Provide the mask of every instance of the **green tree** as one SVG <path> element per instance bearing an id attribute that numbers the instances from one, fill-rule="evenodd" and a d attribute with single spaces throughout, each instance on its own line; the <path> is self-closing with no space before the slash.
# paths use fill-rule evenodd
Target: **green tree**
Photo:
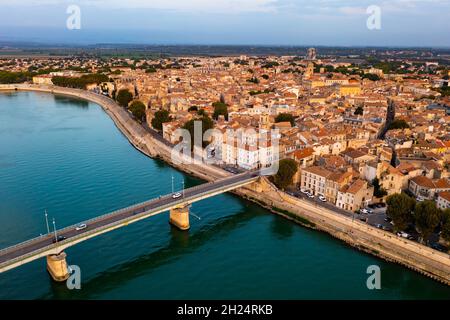
<path id="1" fill-rule="evenodd" d="M 201 127 L 202 131 L 201 136 L 203 137 L 204 133 L 208 130 L 213 128 L 214 124 L 212 120 L 209 116 L 205 115 L 204 114 L 201 118 L 193 119 L 188 121 L 184 124 L 183 129 L 185 129 L 189 131 L 191 139 L 191 150 L 193 150 L 194 146 L 194 142 L 195 134 L 194 130 L 195 126 L 195 121 L 201 121 Z M 207 141 L 202 141 L 202 142 L 203 147 L 207 147 L 208 143 Z"/>
<path id="2" fill-rule="evenodd" d="M 116 96 L 116 100 L 119 104 L 120 106 L 124 107 L 128 107 L 128 104 L 132 101 L 133 97 L 129 90 L 125 89 L 120 89 L 122 90 L 119 90 Z"/>
<path id="3" fill-rule="evenodd" d="M 378 198 L 381 198 L 387 195 L 387 191 L 383 188 L 380 185 L 379 180 L 380 179 L 376 178 L 372 181 L 372 185 L 374 186 L 374 196 Z"/>
<path id="4" fill-rule="evenodd" d="M 390 125 L 388 129 L 390 130 L 399 129 L 403 129 L 410 128 L 410 127 L 406 121 L 402 119 L 395 119 Z"/>
<path id="5" fill-rule="evenodd" d="M 293 184 L 293 178 L 296 173 L 298 169 L 298 166 L 296 161 L 292 159 L 284 159 L 279 162 L 279 167 L 278 171 L 274 176 L 274 182 L 277 187 L 283 190 L 287 187 Z"/>
<path id="6" fill-rule="evenodd" d="M 355 111 L 354 114 L 355 115 L 363 115 L 364 113 L 364 108 L 362 106 L 358 106 Z"/>
<path id="7" fill-rule="evenodd" d="M 228 122 L 228 105 L 222 102 L 214 102 L 213 104 L 214 110 L 213 119 L 216 120 L 217 120 L 220 115 L 223 115 Z"/>
<path id="8" fill-rule="evenodd" d="M 415 200 L 407 195 L 403 193 L 401 194 L 396 194 L 392 195 L 387 198 L 387 202 L 388 206 L 386 214 L 392 219 L 394 223 L 394 227 L 396 231 L 402 231 L 406 229 L 410 223 L 414 222 L 414 218 L 412 212 L 415 206 Z"/>
<path id="9" fill-rule="evenodd" d="M 249 79 L 246 81 L 252 83 L 256 84 L 259 84 L 260 81 L 259 80 L 257 77 L 253 77 Z"/>
<path id="10" fill-rule="evenodd" d="M 282 122 L 290 122 L 291 124 L 291 126 L 295 126 L 295 119 L 293 115 L 288 113 L 281 113 L 275 118 L 275 122 L 277 123 Z"/>
<path id="11" fill-rule="evenodd" d="M 365 74 L 361 77 L 364 79 L 366 78 L 372 81 L 379 81 L 381 79 L 377 74 L 373 74 L 370 73 L 366 74 Z"/>
<path id="12" fill-rule="evenodd" d="M 153 128 L 158 130 L 162 130 L 162 127 L 163 123 L 169 122 L 173 119 L 171 119 L 169 111 L 165 110 L 160 110 L 155 113 L 154 117 L 151 122 L 151 124 Z"/>
<path id="13" fill-rule="evenodd" d="M 441 235 L 443 239 L 450 242 L 450 209 L 448 208 L 442 212 L 442 231 Z"/>
<path id="14" fill-rule="evenodd" d="M 196 106 L 191 106 L 190 108 L 189 106 L 188 112 L 194 111 L 198 111 L 198 107 Z"/>
<path id="15" fill-rule="evenodd" d="M 133 101 L 128 108 L 135 118 L 141 122 L 145 119 L 145 105 L 140 101 L 136 101 L 138 100 L 134 101 Z"/>
<path id="16" fill-rule="evenodd" d="M 422 202 L 418 203 L 415 208 L 415 221 L 417 228 L 418 228 L 423 240 L 426 241 L 431 234 L 434 230 L 439 224 L 441 220 L 441 214 L 440 210 L 436 206 L 435 202 L 427 200 Z"/>

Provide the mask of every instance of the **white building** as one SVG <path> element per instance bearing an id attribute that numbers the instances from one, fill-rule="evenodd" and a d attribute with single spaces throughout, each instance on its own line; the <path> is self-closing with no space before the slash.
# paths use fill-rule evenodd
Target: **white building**
<path id="1" fill-rule="evenodd" d="M 448 191 L 443 192 L 439 193 L 437 200 L 437 205 L 439 209 L 446 210 L 444 209 L 450 208 L 450 192 Z"/>

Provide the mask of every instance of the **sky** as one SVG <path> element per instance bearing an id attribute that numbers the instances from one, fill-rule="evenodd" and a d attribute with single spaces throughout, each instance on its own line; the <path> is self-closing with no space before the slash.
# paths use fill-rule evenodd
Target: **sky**
<path id="1" fill-rule="evenodd" d="M 450 0 L 89 0 L 0 0 L 0 41 L 28 41 L 48 43 L 74 44 L 119 43 L 152 44 L 247 45 L 336 46 L 408 46 L 450 47 Z M 67 13 L 67 8 L 75 4 L 80 10 L 80 29 L 67 29 L 67 21 L 73 12 Z M 379 28 L 368 28 L 367 20 L 379 22 Z M 379 7 L 379 16 L 373 16 L 374 11 L 367 12 L 368 8 Z"/>

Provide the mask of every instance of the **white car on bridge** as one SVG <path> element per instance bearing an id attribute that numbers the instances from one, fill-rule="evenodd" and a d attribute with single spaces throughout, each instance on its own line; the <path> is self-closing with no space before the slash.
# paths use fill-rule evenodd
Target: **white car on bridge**
<path id="1" fill-rule="evenodd" d="M 172 195 L 173 200 L 174 199 L 180 198 L 182 195 L 180 192 L 178 192 Z"/>

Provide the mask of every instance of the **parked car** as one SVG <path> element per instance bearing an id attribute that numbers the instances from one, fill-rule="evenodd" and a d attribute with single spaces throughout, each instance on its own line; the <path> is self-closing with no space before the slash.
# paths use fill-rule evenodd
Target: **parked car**
<path id="1" fill-rule="evenodd" d="M 53 239 L 53 243 L 61 242 L 62 241 L 68 239 L 64 236 L 58 236 L 58 237 Z"/>
<path id="2" fill-rule="evenodd" d="M 172 195 L 173 200 L 174 199 L 180 198 L 182 195 L 180 192 L 178 192 Z"/>
<path id="3" fill-rule="evenodd" d="M 320 195 L 318 198 L 319 200 L 323 202 L 327 202 L 326 198 L 324 196 Z"/>
<path id="4" fill-rule="evenodd" d="M 87 227 L 87 225 L 85 224 L 80 224 L 78 225 L 77 225 L 75 229 L 76 231 L 80 231 L 86 229 Z"/>
<path id="5" fill-rule="evenodd" d="M 438 243 L 434 243 L 430 245 L 430 247 L 441 252 L 446 252 L 448 251 L 447 248 L 442 245 Z"/>
<path id="6" fill-rule="evenodd" d="M 365 214 L 369 214 L 369 211 L 367 209 L 363 208 L 364 209 L 360 209 L 360 213 Z"/>
<path id="7" fill-rule="evenodd" d="M 300 189 L 301 193 L 306 194 L 310 193 L 311 192 L 307 189 L 302 188 Z"/>
<path id="8" fill-rule="evenodd" d="M 311 193 L 307 193 L 307 196 L 312 199 L 314 198 L 314 195 Z"/>
<path id="9" fill-rule="evenodd" d="M 383 229 L 383 226 L 381 224 L 377 224 L 376 227 L 379 229 Z"/>
<path id="10" fill-rule="evenodd" d="M 404 232 L 399 232 L 398 231 L 397 236 L 405 238 L 411 237 L 410 236 L 408 233 Z"/>

